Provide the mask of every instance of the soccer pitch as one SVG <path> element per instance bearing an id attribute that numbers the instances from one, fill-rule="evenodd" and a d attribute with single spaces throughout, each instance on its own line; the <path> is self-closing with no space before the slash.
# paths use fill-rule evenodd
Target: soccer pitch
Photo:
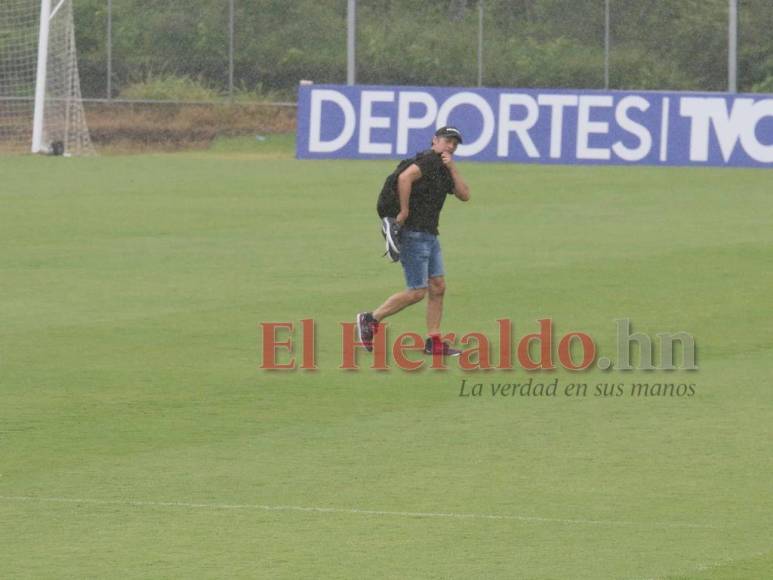
<path id="1" fill-rule="evenodd" d="M 553 318 L 557 337 L 577 329 L 595 338 L 600 354 L 615 358 L 616 319 L 630 319 L 636 333 L 689 332 L 696 342 L 698 371 L 508 371 L 462 372 L 452 360 L 447 371 L 372 371 L 367 353 L 359 353 L 360 371 L 341 371 L 341 324 L 403 287 L 400 267 L 385 261 L 375 211 L 376 193 L 395 162 L 295 161 L 290 138 L 273 137 L 263 144 L 234 140 L 197 153 L 79 158 L 0 157 L 0 578 L 631 578 L 752 579 L 773 577 L 772 409 L 773 209 L 770 171 L 458 164 L 473 192 L 468 205 L 449 198 L 439 224 L 448 281 L 443 330 L 497 334 L 497 319 L 512 319 L 515 339 L 539 330 L 537 319 Z M 316 320 L 317 371 L 261 371 L 260 322 Z M 522 383 L 529 380 L 589 384 L 588 396 L 490 396 L 490 383 Z M 695 396 L 629 396 L 634 383 L 693 383 Z M 424 330 L 424 303 L 390 319 L 390 334 Z M 596 397 L 598 383 L 623 383 L 623 397 Z M 460 397 L 461 381 L 484 384 L 482 397 Z"/>

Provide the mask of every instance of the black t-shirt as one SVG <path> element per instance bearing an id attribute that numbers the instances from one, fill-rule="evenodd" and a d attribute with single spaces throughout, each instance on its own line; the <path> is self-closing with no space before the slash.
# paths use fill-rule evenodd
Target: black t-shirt
<path id="1" fill-rule="evenodd" d="M 411 165 L 415 163 L 421 171 L 422 177 L 413 183 L 409 202 L 409 215 L 404 225 L 406 228 L 438 235 L 439 215 L 445 201 L 446 195 L 453 193 L 454 183 L 449 171 L 442 161 L 441 155 L 429 149 L 401 162 L 396 169 L 387 179 L 380 194 L 377 209 L 380 217 L 395 217 L 399 211 L 399 197 L 397 191 L 397 177 Z"/>

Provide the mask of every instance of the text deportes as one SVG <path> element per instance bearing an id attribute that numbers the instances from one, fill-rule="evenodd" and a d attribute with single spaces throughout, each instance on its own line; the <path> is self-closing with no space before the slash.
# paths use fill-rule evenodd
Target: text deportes
<path id="1" fill-rule="evenodd" d="M 414 88 L 301 87 L 309 91 L 305 122 L 299 122 L 306 130 L 299 134 L 299 158 L 313 158 L 317 156 L 368 157 L 405 155 L 426 138 L 436 126 L 452 123 L 461 127 L 467 139 L 456 151 L 457 156 L 483 160 L 551 161 L 556 162 L 614 163 L 773 165 L 773 98 L 716 96 L 691 93 L 613 93 L 492 90 L 478 91 L 419 90 Z"/>

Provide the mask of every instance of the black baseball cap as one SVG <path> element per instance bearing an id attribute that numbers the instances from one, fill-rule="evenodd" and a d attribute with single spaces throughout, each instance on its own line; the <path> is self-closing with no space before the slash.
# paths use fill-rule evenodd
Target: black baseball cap
<path id="1" fill-rule="evenodd" d="M 457 139 L 460 144 L 462 144 L 463 140 L 461 132 L 456 128 L 452 126 L 443 126 L 435 131 L 435 136 L 440 137 L 453 138 Z"/>

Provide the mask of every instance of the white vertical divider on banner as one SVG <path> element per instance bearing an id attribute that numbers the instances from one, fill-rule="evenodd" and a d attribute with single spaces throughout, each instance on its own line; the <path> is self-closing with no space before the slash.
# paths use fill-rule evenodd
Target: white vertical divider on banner
<path id="1" fill-rule="evenodd" d="M 670 110 L 670 101 L 669 97 L 663 97 L 662 104 L 660 138 L 660 145 L 659 160 L 666 163 L 668 155 L 669 120 Z"/>

